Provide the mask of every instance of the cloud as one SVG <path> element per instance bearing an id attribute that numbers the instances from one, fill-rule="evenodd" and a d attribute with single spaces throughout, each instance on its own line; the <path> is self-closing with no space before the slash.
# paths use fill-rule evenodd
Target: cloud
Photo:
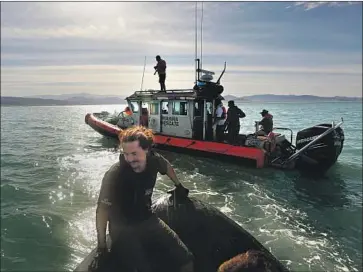
<path id="1" fill-rule="evenodd" d="M 315 1 L 313 2 L 297 2 L 296 1 L 295 6 L 302 6 L 306 9 L 304 10 L 310 10 L 326 5 L 324 6 L 335 7 L 342 7 L 348 5 L 357 4 L 361 4 L 358 2 L 352 2 L 348 1 L 342 2 L 332 2 L 334 1 L 328 2 L 323 2 Z"/>
<path id="2" fill-rule="evenodd" d="M 98 92 L 102 90 L 115 94 L 139 88 L 144 57 L 147 56 L 147 75 L 144 86 L 158 88 L 156 77 L 152 76 L 156 53 L 160 54 L 168 63 L 167 87 L 190 87 L 194 78 L 195 3 L 187 2 L 140 3 L 136 2 L 1 2 L 1 9 L 1 79 L 2 94 L 10 93 L 63 92 Z M 300 8 L 311 9 L 310 2 L 295 3 L 295 8 L 286 9 L 286 3 L 208 2 L 203 4 L 203 67 L 220 71 L 227 60 L 227 70 L 224 81 L 230 92 L 262 92 L 270 84 L 279 84 L 273 89 L 284 93 L 293 78 L 302 85 L 293 89 L 299 92 L 304 89 L 315 94 L 325 84 L 331 88 L 330 92 L 339 93 L 338 85 L 343 87 L 350 94 L 361 95 L 357 79 L 361 73 L 362 43 L 361 10 L 347 5 L 341 10 L 319 3 L 320 8 L 313 15 Z M 342 81 L 334 86 L 326 83 L 335 81 L 334 76 Z M 197 11 L 201 16 L 201 3 Z"/>

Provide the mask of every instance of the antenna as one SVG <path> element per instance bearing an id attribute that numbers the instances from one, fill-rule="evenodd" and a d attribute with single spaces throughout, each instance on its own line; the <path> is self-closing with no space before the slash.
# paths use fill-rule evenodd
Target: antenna
<path id="1" fill-rule="evenodd" d="M 140 91 L 142 91 L 144 76 L 146 64 L 146 55 L 144 61 L 144 66 L 142 78 L 141 84 Z"/>
<path id="2" fill-rule="evenodd" d="M 197 8 L 198 2 L 196 2 L 195 5 L 195 83 L 196 85 L 198 80 L 197 71 L 198 67 L 197 66 L 197 40 L 198 36 L 197 35 Z"/>
<path id="3" fill-rule="evenodd" d="M 201 13 L 202 11 L 201 18 L 201 22 L 200 29 L 201 33 L 200 38 L 200 45 L 201 43 L 200 48 L 200 69 L 202 69 L 202 35 L 203 31 L 202 27 L 203 23 L 203 2 L 201 2 Z"/>

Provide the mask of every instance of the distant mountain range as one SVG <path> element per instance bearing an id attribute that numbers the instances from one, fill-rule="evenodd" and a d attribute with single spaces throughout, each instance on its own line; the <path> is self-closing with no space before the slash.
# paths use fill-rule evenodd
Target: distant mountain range
<path id="1" fill-rule="evenodd" d="M 307 102 L 322 101 L 320 102 L 327 101 L 325 102 L 334 101 L 353 101 L 357 102 L 362 101 L 362 97 L 346 97 L 342 96 L 328 97 L 324 97 L 309 95 L 279 95 L 267 94 L 264 94 L 260 95 L 256 95 L 239 97 L 232 95 L 228 95 L 224 96 L 225 100 L 233 100 L 243 102 L 243 101 L 250 102 Z"/>
<path id="2" fill-rule="evenodd" d="M 1 96 L 1 105 L 16 106 L 21 106 L 60 105 L 86 105 L 119 104 L 125 104 L 125 96 L 96 95 L 93 95 L 85 93 L 81 93 L 77 94 L 47 95 L 42 95 L 22 97 Z M 256 95 L 239 97 L 232 95 L 225 95 L 224 97 L 226 101 L 231 100 L 238 102 L 299 102 L 334 101 L 346 101 L 357 102 L 362 101 L 362 97 L 346 97 L 342 96 L 328 97 L 323 97 L 308 95 L 282 95 L 265 94 L 261 95 Z"/>
<path id="3" fill-rule="evenodd" d="M 22 106 L 30 106 L 53 105 L 99 105 L 106 104 L 125 104 L 125 97 L 119 96 L 112 96 L 94 95 L 84 93 L 76 94 L 48 95 L 42 95 L 23 97 L 17 97 L 1 96 L 1 105 Z"/>

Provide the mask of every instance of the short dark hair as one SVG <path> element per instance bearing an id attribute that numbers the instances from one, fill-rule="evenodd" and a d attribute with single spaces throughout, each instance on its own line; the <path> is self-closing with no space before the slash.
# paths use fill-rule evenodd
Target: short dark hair
<path id="1" fill-rule="evenodd" d="M 145 150 L 147 150 L 151 148 L 153 144 L 154 140 L 154 135 L 152 130 L 147 128 L 143 126 L 134 126 L 132 127 L 125 129 L 127 130 L 122 130 L 119 134 L 119 136 L 120 144 L 130 142 L 139 141 L 140 147 Z"/>
<path id="2" fill-rule="evenodd" d="M 215 102 L 215 106 L 217 106 L 222 103 L 222 100 L 220 99 L 216 99 Z"/>
<path id="3" fill-rule="evenodd" d="M 234 106 L 235 105 L 234 100 L 230 100 L 229 102 L 228 100 L 228 105 Z"/>
<path id="4" fill-rule="evenodd" d="M 255 250 L 250 250 L 246 252 L 238 255 L 225 262 L 218 268 L 218 272 L 262 272 L 275 271 L 272 266 L 270 258 L 264 252 Z"/>

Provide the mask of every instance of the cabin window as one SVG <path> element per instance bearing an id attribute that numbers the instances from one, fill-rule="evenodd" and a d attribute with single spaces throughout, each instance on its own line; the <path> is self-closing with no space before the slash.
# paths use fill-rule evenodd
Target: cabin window
<path id="1" fill-rule="evenodd" d="M 168 114 L 169 110 L 168 108 L 168 104 L 169 102 L 167 101 L 163 101 L 165 102 L 162 102 L 161 106 L 162 114 Z"/>
<path id="2" fill-rule="evenodd" d="M 142 108 L 148 108 L 149 104 L 148 102 L 143 102 L 142 104 Z"/>
<path id="3" fill-rule="evenodd" d="M 150 103 L 149 107 L 149 111 L 150 115 L 159 115 L 159 103 Z"/>
<path id="4" fill-rule="evenodd" d="M 134 113 L 138 113 L 139 109 L 138 103 L 134 101 L 129 103 L 132 111 Z"/>
<path id="5" fill-rule="evenodd" d="M 184 116 L 187 115 L 187 110 L 188 102 L 183 101 L 176 101 L 174 102 L 173 103 L 173 107 L 172 111 L 173 115 L 180 115 Z"/>

